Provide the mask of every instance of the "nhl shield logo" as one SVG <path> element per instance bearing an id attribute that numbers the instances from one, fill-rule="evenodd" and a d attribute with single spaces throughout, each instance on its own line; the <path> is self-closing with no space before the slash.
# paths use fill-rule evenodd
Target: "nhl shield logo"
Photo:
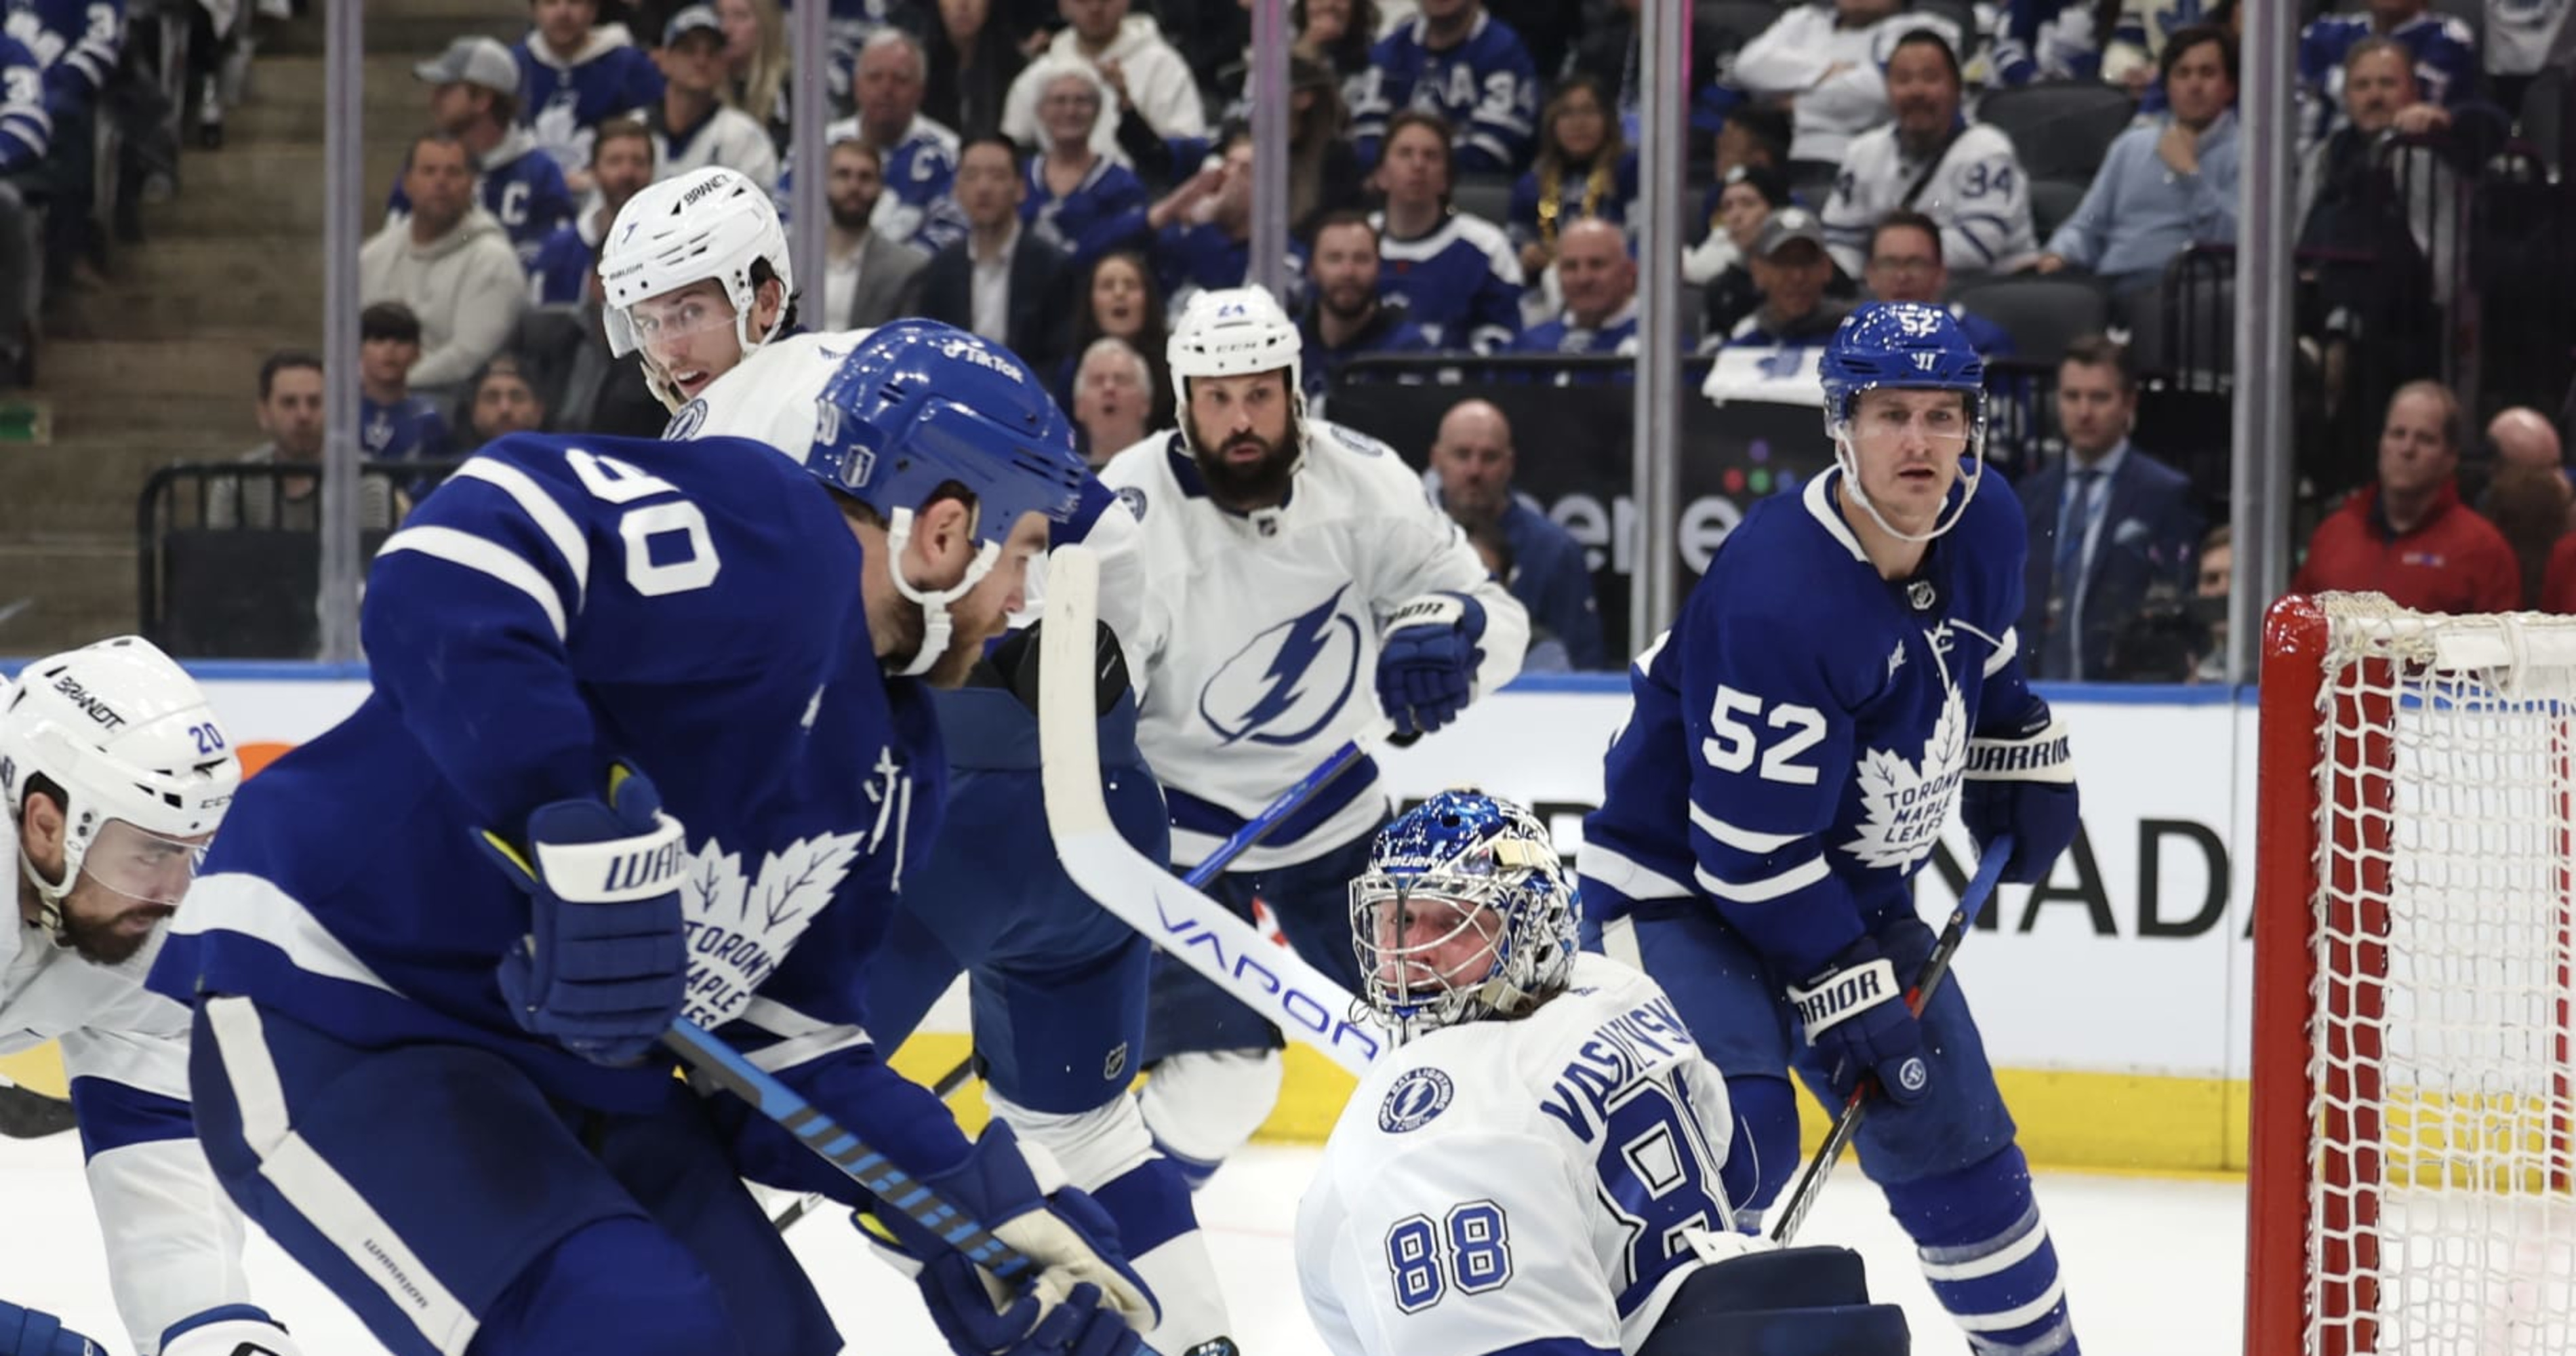
<path id="1" fill-rule="evenodd" d="M 1378 1122 L 1382 1130 L 1391 1134 L 1405 1133 L 1426 1125 L 1444 1111 L 1454 1097 L 1454 1085 L 1449 1076 L 1437 1068 L 1423 1067 L 1407 1071 L 1394 1082 L 1380 1106 Z"/>
<path id="2" fill-rule="evenodd" d="M 1103 1079 L 1109 1081 L 1119 1080 L 1126 1071 L 1129 1051 L 1128 1042 L 1119 1042 L 1105 1057 L 1103 1069 Z"/>

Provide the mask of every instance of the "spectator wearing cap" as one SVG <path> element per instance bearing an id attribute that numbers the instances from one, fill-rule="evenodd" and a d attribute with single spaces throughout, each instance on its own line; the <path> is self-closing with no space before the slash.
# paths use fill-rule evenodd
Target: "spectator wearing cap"
<path id="1" fill-rule="evenodd" d="M 545 239 L 574 219 L 577 210 L 561 167 L 517 121 L 519 70 L 507 47 L 488 36 L 456 39 L 436 60 L 416 65 L 414 75 L 431 86 L 430 103 L 433 127 L 457 139 L 466 149 L 476 180 L 478 201 L 503 227 L 524 267 L 532 268 Z M 412 209 L 400 175 L 387 204 L 389 216 L 400 217 Z"/>
<path id="2" fill-rule="evenodd" d="M 1559 235 L 1557 265 L 1565 306 L 1560 315 L 1520 332 L 1512 346 L 1515 352 L 1590 355 L 1634 355 L 1637 351 L 1637 268 L 1621 228 L 1595 217 L 1573 223 Z M 1558 371 L 1553 384 L 1592 384 L 1631 379 L 1631 373 Z"/>
<path id="3" fill-rule="evenodd" d="M 1825 248 L 1821 224 L 1813 211 L 1794 205 L 1770 213 L 1747 254 L 1747 263 L 1761 298 L 1760 304 L 1729 331 L 1703 342 L 1703 349 L 1820 349 L 1853 307 L 1828 295 L 1837 267 Z"/>
<path id="4" fill-rule="evenodd" d="M 1455 133 L 1455 163 L 1471 173 L 1517 172 L 1529 158 L 1541 85 L 1538 69 L 1517 32 L 1487 12 L 1482 0 L 1422 0 L 1417 17 L 1386 35 L 1372 50 L 1370 70 L 1352 104 L 1351 138 L 1363 164 L 1375 164 L 1393 131 L 1395 115 L 1408 109 L 1438 114 L 1442 127 Z"/>
<path id="5" fill-rule="evenodd" d="M 421 354 L 421 325 L 409 306 L 397 300 L 366 305 L 360 314 L 360 366 L 361 382 L 360 441 L 364 457 L 369 460 L 434 459 L 448 454 L 449 424 L 435 403 L 410 393 L 408 373 Z"/>
<path id="6" fill-rule="evenodd" d="M 650 56 L 636 47 L 623 24 L 599 24 L 597 0 L 529 0 L 535 27 L 513 52 L 521 74 L 519 115 L 539 145 L 555 158 L 573 192 L 584 195 L 591 188 L 589 168 L 596 128 L 610 118 L 643 111 L 661 98 L 663 79 Z"/>
<path id="7" fill-rule="evenodd" d="M 826 127 L 826 145 L 854 137 L 866 140 L 880 152 L 885 189 L 879 196 L 872 221 L 877 230 L 933 253 L 965 236 L 968 228 L 954 195 L 960 144 L 957 132 L 920 112 L 927 81 L 927 60 L 922 43 L 900 28 L 886 26 L 869 35 L 858 52 L 853 71 L 857 114 Z M 782 178 L 781 191 L 784 195 L 792 175 Z"/>
<path id="8" fill-rule="evenodd" d="M 2315 530 L 2291 587 L 2292 592 L 2377 591 L 2404 607 L 2426 612 L 2481 613 L 2513 611 L 2521 597 L 2520 567 L 2512 548 L 2494 526 L 2461 501 L 2455 475 L 2466 426 L 2457 398 L 2437 381 L 2415 381 L 2400 387 L 2389 403 L 2378 442 L 2378 481 L 2354 494 Z"/>
<path id="9" fill-rule="evenodd" d="M 827 154 L 826 205 L 830 218 L 825 245 L 823 330 L 866 329 L 885 323 L 912 310 L 919 277 L 932 256 L 917 246 L 884 234 L 873 226 L 874 209 L 884 189 L 880 151 L 863 139 L 853 138 L 833 143 Z"/>
<path id="10" fill-rule="evenodd" d="M 1911 12 L 1908 0 L 1835 0 L 1830 4 L 1795 5 L 1737 52 L 1728 80 L 1758 101 L 1790 108 L 1794 129 L 1789 150 L 1795 182 L 1830 178 L 1855 137 L 1888 121 L 1891 94 L 1884 75 L 1899 39 L 1912 31 L 1928 30 L 1941 36 L 1954 52 L 1961 36 L 1948 18 Z"/>
<path id="11" fill-rule="evenodd" d="M 624 205 L 655 179 L 655 138 L 638 118 L 612 120 L 598 130 L 593 149 L 594 207 L 546 238 L 529 268 L 535 301 L 543 306 L 581 302 L 594 277 L 599 246 Z"/>
<path id="12" fill-rule="evenodd" d="M 1133 170 L 1094 147 L 1091 137 L 1100 109 L 1116 97 L 1091 65 L 1050 55 L 1031 67 L 1028 78 L 1038 83 L 1038 122 L 1044 134 L 1041 151 L 1028 160 L 1021 212 L 1024 224 L 1068 255 L 1079 268 L 1142 231 L 1151 196 Z"/>
<path id="13" fill-rule="evenodd" d="M 674 13 L 665 25 L 663 45 L 657 59 L 665 81 L 662 97 L 649 108 L 644 121 L 654 137 L 658 178 L 666 179 L 718 165 L 741 173 L 766 193 L 775 190 L 779 176 L 778 153 L 766 129 L 752 116 L 725 104 L 722 97 L 726 75 L 724 26 L 712 7 L 692 4 Z"/>
<path id="14" fill-rule="evenodd" d="M 1382 294 L 1405 297 L 1411 319 L 1439 348 L 1492 352 L 1507 349 L 1521 325 L 1521 302 L 1525 279 L 1506 233 L 1492 221 L 1453 209 L 1448 199 L 1458 167 L 1447 126 L 1436 114 L 1407 109 L 1390 119 L 1374 180 L 1384 197 L 1384 207 L 1373 219 L 1380 232 Z"/>
<path id="15" fill-rule="evenodd" d="M 1433 343 L 1410 321 L 1404 302 L 1383 298 L 1378 231 L 1363 214 L 1344 211 L 1329 214 L 1317 222 L 1308 259 L 1308 282 L 1314 300 L 1300 323 L 1303 356 L 1301 368 L 1309 409 L 1321 415 L 1335 375 L 1353 359 L 1369 355 L 1433 352 Z"/>
<path id="16" fill-rule="evenodd" d="M 1055 34 L 1041 55 L 1093 67 L 1116 97 L 1102 108 L 1092 129 L 1092 146 L 1103 155 L 1117 156 L 1120 117 L 1132 110 L 1159 138 L 1204 137 L 1208 129 L 1205 105 L 1189 63 L 1165 38 L 1152 15 L 1131 13 L 1130 0 L 1062 0 L 1061 13 L 1067 25 Z M 1000 130 L 1015 143 L 1039 144 L 1038 100 L 1042 92 L 1033 76 L 1045 62 L 1040 60 L 1014 80 L 1005 99 Z"/>
<path id="17" fill-rule="evenodd" d="M 2477 98 L 2479 62 L 2474 31 L 2455 14 L 2432 12 L 2429 0 L 2372 0 L 2361 12 L 2322 15 L 2308 24 L 2299 38 L 2297 61 L 2303 144 L 2323 139 L 2346 124 L 2343 94 L 2347 55 L 2356 44 L 2374 37 L 2394 42 L 2407 53 L 2418 90 L 2427 105 L 2454 109 Z"/>
<path id="18" fill-rule="evenodd" d="M 2233 244 L 2236 235 L 2239 164 L 2235 42 L 2224 30 L 2205 25 L 2184 29 L 2166 43 L 2161 66 L 2169 113 L 2125 131 L 2113 143 L 2078 207 L 2056 230 L 2033 267 L 2044 274 L 2069 268 L 2101 275 L 2122 293 L 2158 283 L 2171 260 L 2194 243 Z"/>
<path id="19" fill-rule="evenodd" d="M 1871 296 L 1881 301 L 1922 303 L 1946 309 L 1968 341 L 1982 357 L 1989 359 L 2011 356 L 2016 348 L 2012 337 L 2000 325 L 1957 304 L 1944 302 L 1949 280 L 1938 225 L 1925 214 L 1902 209 L 1883 218 L 1871 234 L 1863 278 Z"/>
<path id="20" fill-rule="evenodd" d="M 420 320 L 424 352 L 409 374 L 411 385 L 423 395 L 448 396 L 502 345 L 530 291 L 516 253 L 497 220 L 473 201 L 470 164 L 463 144 L 445 133 L 429 133 L 414 141 L 404 183 L 413 208 L 407 217 L 390 222 L 363 245 L 359 257 L 361 302 L 398 301 L 407 303 Z"/>
<path id="21" fill-rule="evenodd" d="M 1896 120 L 1851 138 L 1822 216 L 1828 247 L 1847 274 L 1861 271 L 1871 229 L 1890 211 L 1917 210 L 1940 224 L 1944 259 L 1952 273 L 1967 276 L 2017 267 L 2037 252 L 2026 180 L 2010 140 L 2001 131 L 1963 117 L 1961 73 L 1953 46 L 1936 32 L 1915 31 L 1898 38 L 1886 66 L 1885 85 Z"/>
<path id="22" fill-rule="evenodd" d="M 1761 294 L 1746 263 L 1749 250 L 1773 212 L 1793 203 L 1784 173 L 1774 165 L 1750 164 L 1735 167 L 1712 195 L 1710 228 L 1706 238 L 1683 257 L 1684 280 L 1703 288 L 1702 334 L 1724 335 L 1760 304 Z"/>

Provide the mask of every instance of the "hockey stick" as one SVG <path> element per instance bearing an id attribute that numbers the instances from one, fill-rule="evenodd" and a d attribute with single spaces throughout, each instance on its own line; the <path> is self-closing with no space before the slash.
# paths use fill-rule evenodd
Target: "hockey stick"
<path id="1" fill-rule="evenodd" d="M 1012 1281 L 1030 1269 L 1029 1260 L 816 1108 L 794 1090 L 690 1020 L 677 1018 L 663 1041 L 685 1061 L 790 1131 L 803 1143 L 885 1204 L 893 1207 L 1003 1281 Z"/>
<path id="2" fill-rule="evenodd" d="M 1906 1000 L 1911 1011 L 1919 1016 L 1945 980 L 1954 955 L 1995 890 L 2015 847 L 2012 835 L 1999 835 L 1987 848 Z M 1820 1195 L 1825 1182 L 1867 1115 L 1869 1094 L 1878 1088 L 1875 1078 L 1866 1075 L 1856 1084 L 1819 1152 L 1807 1164 L 1793 1190 L 1771 1239 L 1787 1247 Z"/>
<path id="3" fill-rule="evenodd" d="M 1069 546 L 1055 550 L 1049 564 L 1048 624 L 1041 629 L 1040 713 L 1042 775 L 1049 826 L 1068 876 L 1103 907 L 1293 1037 L 1314 1047 L 1355 1074 L 1364 1072 L 1380 1051 L 1379 1037 L 1353 1019 L 1356 1003 L 1348 992 L 1291 950 L 1272 946 L 1246 921 L 1134 849 L 1115 829 L 1100 788 L 1093 667 L 1097 628 L 1098 562 L 1088 548 Z"/>
<path id="4" fill-rule="evenodd" d="M 1251 819 L 1182 879 L 1193 890 L 1203 890 L 1235 857 L 1256 844 L 1310 798 L 1364 755 L 1365 743 L 1355 738 L 1336 749 L 1321 765 Z M 975 1057 L 971 1051 L 938 1079 L 930 1090 L 944 1101 L 971 1080 Z M 772 1222 L 781 1233 L 825 1203 L 825 1197 L 809 1194 L 785 1207 Z"/>

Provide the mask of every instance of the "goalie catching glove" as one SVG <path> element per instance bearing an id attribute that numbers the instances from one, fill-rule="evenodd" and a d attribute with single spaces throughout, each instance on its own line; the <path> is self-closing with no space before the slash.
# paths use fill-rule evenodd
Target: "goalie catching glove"
<path id="1" fill-rule="evenodd" d="M 990 1122 L 963 1163 L 943 1173 L 922 1175 L 920 1183 L 1030 1261 L 1036 1272 L 1015 1295 L 988 1291 L 983 1309 L 967 1312 L 962 1288 L 941 1280 L 929 1263 L 963 1255 L 905 1213 L 880 1204 L 858 1213 L 854 1221 L 879 1249 L 923 1268 L 915 1277 L 941 1329 L 961 1356 L 1026 1356 L 1058 1350 L 1105 1356 L 1122 1348 L 1096 1347 L 1091 1323 L 1048 1322 L 1061 1306 L 1107 1310 L 1111 1323 L 1142 1332 L 1159 1322 L 1159 1305 L 1125 1258 L 1112 1218 L 1085 1193 L 1064 1185 L 1063 1174 L 1043 1150 L 1023 1150 L 1009 1124 Z M 1043 1332 L 1062 1346 L 1031 1346 Z"/>
<path id="2" fill-rule="evenodd" d="M 2067 728 L 2040 698 L 2032 696 L 2017 720 L 1998 723 L 2011 734 L 1974 736 L 1969 740 L 1962 787 L 1961 818 L 1982 854 L 2002 834 L 2013 834 L 2015 847 L 2000 876 L 2001 882 L 2028 886 L 2043 883 L 2056 859 L 2073 843 L 2080 825 L 2080 805 Z"/>
<path id="3" fill-rule="evenodd" d="M 681 882 L 689 856 L 681 825 L 661 811 L 659 792 L 644 775 L 620 764 L 612 768 L 605 800 L 565 800 L 538 807 L 527 819 L 525 853 L 488 829 L 480 837 L 488 855 L 531 896 L 530 931 L 523 946 L 505 955 L 498 970 L 499 986 L 518 1024 L 598 1064 L 632 1065 L 650 1052 L 681 1010 L 687 976 Z"/>

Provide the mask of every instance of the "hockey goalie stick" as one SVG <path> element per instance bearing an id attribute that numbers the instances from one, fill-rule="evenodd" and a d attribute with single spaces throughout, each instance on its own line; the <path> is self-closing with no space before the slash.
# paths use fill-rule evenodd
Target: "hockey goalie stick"
<path id="1" fill-rule="evenodd" d="M 892 1206 L 1006 1283 L 1029 1271 L 1029 1260 L 829 1117 L 784 1083 L 696 1024 L 681 1017 L 663 1039 L 682 1059 L 795 1135 L 805 1145 L 888 1206 Z"/>
<path id="2" fill-rule="evenodd" d="M 1357 762 L 1366 752 L 1366 743 L 1356 738 L 1337 748 L 1312 772 L 1262 810 L 1182 879 L 1193 890 L 1202 890 L 1241 853 L 1261 841 L 1270 831 L 1341 773 Z M 931 1086 L 932 1093 L 944 1101 L 971 1080 L 975 1057 L 971 1050 Z M 825 1204 L 826 1198 L 809 1194 L 788 1205 L 773 1220 L 774 1227 L 781 1232 Z"/>
<path id="3" fill-rule="evenodd" d="M 1040 715 L 1042 776 L 1048 824 L 1069 877 L 1103 907 L 1296 1039 L 1315 1048 L 1354 1074 L 1364 1073 L 1380 1051 L 1380 1037 L 1356 1020 L 1353 996 L 1294 952 L 1267 943 L 1252 925 L 1134 849 L 1115 829 L 1100 789 L 1094 674 L 1098 578 L 1097 557 L 1087 548 L 1069 545 L 1053 551 L 1048 567 L 1047 624 L 1041 628 Z"/>
<path id="4" fill-rule="evenodd" d="M 1943 983 L 1955 954 L 1998 885 L 2003 868 L 2013 855 L 2014 838 L 2006 833 L 1989 844 L 1907 998 L 1909 1009 L 1919 1015 Z M 1772 1236 L 1774 1243 L 1787 1247 L 1818 1199 L 1825 1182 L 1865 1118 L 1876 1080 L 1865 1075 L 1851 1092 L 1823 1146 L 1807 1164 L 1792 1191 Z"/>

